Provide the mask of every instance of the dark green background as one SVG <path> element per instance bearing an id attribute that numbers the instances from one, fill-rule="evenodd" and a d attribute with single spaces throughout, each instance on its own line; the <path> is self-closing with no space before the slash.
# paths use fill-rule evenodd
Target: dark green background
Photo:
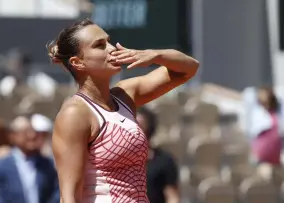
<path id="1" fill-rule="evenodd" d="M 147 3 L 148 8 L 147 11 L 147 22 L 145 27 L 135 28 L 125 28 L 105 29 L 107 33 L 111 36 L 111 42 L 113 43 L 120 42 L 121 44 L 131 48 L 140 49 L 147 49 L 154 48 L 152 49 L 172 48 L 187 52 L 189 51 L 188 46 L 186 30 L 187 30 L 186 23 L 185 11 L 186 9 L 185 0 L 148 0 Z M 123 77 L 128 77 L 148 72 L 152 68 L 139 68 L 131 71 L 123 71 Z M 94 0 L 95 6 L 95 13 L 96 11 L 96 4 L 107 3 L 113 1 L 126 1 L 124 0 Z M 92 20 L 96 22 L 96 18 Z"/>

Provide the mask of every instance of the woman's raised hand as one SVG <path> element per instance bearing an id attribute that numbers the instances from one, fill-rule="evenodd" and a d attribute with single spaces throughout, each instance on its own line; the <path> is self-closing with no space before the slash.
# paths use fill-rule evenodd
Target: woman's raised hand
<path id="1" fill-rule="evenodd" d="M 129 49 L 124 47 L 118 43 L 116 44 L 117 50 L 118 51 L 114 51 L 110 54 L 116 58 L 116 62 L 120 63 L 121 64 L 130 64 L 126 67 L 129 69 L 137 67 L 145 67 L 155 63 L 155 59 L 159 56 L 158 55 L 154 50 L 141 50 Z"/>

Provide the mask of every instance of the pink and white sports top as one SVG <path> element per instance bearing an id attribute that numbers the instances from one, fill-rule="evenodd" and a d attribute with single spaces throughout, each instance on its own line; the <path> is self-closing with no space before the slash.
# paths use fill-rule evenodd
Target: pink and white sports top
<path id="1" fill-rule="evenodd" d="M 149 203 L 146 193 L 146 164 L 148 149 L 148 142 L 146 137 L 138 125 L 134 116 L 130 108 L 119 99 L 112 95 L 112 96 L 118 107 L 118 111 L 114 112 L 109 112 L 93 102 L 85 95 L 81 93 L 77 93 L 90 108 L 97 118 L 101 127 L 99 135 L 93 142 L 89 144 L 89 153 L 87 159 L 88 159 L 84 176 L 84 180 L 83 203 Z"/>

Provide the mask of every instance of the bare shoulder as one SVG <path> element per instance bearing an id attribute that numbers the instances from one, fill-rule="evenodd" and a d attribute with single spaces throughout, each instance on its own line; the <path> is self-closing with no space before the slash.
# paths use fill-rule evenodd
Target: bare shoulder
<path id="1" fill-rule="evenodd" d="M 134 99 L 135 91 L 134 91 L 136 86 L 137 86 L 140 80 L 140 78 L 143 76 L 137 76 L 139 77 L 135 77 L 122 80 L 117 83 L 114 88 L 120 88 L 124 90 L 132 99 Z"/>
<path id="2" fill-rule="evenodd" d="M 81 101 L 81 99 L 75 96 L 73 96 L 65 101 L 62 106 L 57 116 L 57 118 L 70 119 L 75 119 L 79 118 L 82 119 L 86 119 L 90 116 L 90 112 L 88 108 L 85 103 Z"/>
<path id="3" fill-rule="evenodd" d="M 111 89 L 111 93 L 122 101 L 131 109 L 134 114 L 136 114 L 136 107 L 134 101 L 134 96 L 131 88 L 128 88 L 128 84 L 126 84 L 126 81 L 120 81 L 119 83 L 115 85 L 116 86 Z"/>
<path id="4" fill-rule="evenodd" d="M 91 119 L 91 115 L 90 111 L 87 106 L 80 98 L 73 96 L 73 97 L 65 101 L 56 117 L 55 122 L 55 132 L 60 132 L 60 134 L 66 134 L 61 131 L 72 133 L 73 132 L 83 132 L 87 131 L 91 129 L 92 120 Z"/>

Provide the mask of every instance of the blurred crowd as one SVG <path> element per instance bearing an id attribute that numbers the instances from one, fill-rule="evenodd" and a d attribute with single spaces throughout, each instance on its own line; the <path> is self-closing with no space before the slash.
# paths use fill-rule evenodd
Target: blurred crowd
<path id="1" fill-rule="evenodd" d="M 251 86 L 241 92 L 212 84 L 205 84 L 198 87 L 184 86 L 154 101 L 138 111 L 137 120 L 149 139 L 149 159 L 147 165 L 147 177 L 148 195 L 151 203 L 203 202 L 207 203 L 248 202 L 269 203 L 282 202 L 283 194 L 283 99 L 275 94 L 273 89 L 269 87 L 256 88 Z M 29 72 L 29 59 L 18 50 L 12 50 L 2 63 L 0 82 L 0 110 L 1 114 L 0 131 L 0 203 L 46 203 L 59 202 L 58 182 L 53 160 L 51 145 L 51 137 L 54 119 L 63 101 L 73 94 L 75 89 L 73 84 L 61 84 L 44 72 Z"/>
<path id="2" fill-rule="evenodd" d="M 45 116 L 37 114 L 32 115 L 22 115 L 17 117 L 10 123 L 9 127 L 2 126 L 1 132 L 4 131 L 1 135 L 2 146 L 1 147 L 0 174 L 1 180 L 0 182 L 1 186 L 0 203 L 15 202 L 37 203 L 41 202 L 46 203 L 59 203 L 59 192 L 57 175 L 52 158 L 50 141 L 51 137 L 52 125 L 51 121 Z"/>

